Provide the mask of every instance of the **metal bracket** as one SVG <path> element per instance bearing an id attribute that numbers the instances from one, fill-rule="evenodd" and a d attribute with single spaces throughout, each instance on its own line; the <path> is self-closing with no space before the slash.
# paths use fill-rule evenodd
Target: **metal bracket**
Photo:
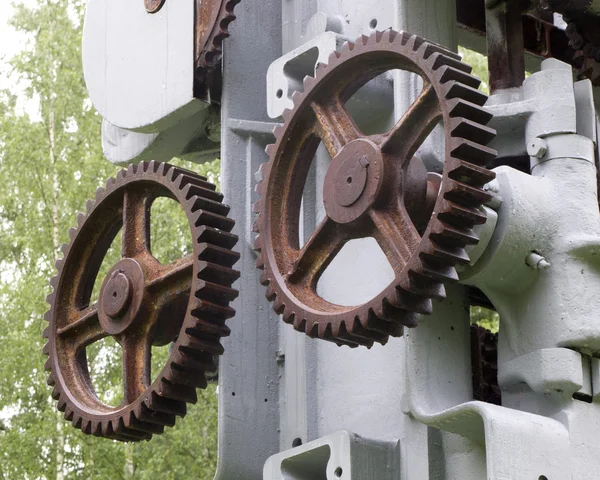
<path id="1" fill-rule="evenodd" d="M 342 431 L 275 455 L 269 458 L 265 464 L 263 475 L 263 480 L 313 480 L 317 479 L 330 480 L 363 480 L 367 479 L 388 480 L 398 480 L 400 476 L 400 442 L 385 442 L 366 439 L 352 433 Z"/>
<path id="2" fill-rule="evenodd" d="M 331 54 L 344 44 L 346 38 L 334 32 L 325 32 L 274 61 L 270 66 L 267 72 L 267 113 L 272 118 L 278 118 L 283 114 L 284 110 L 293 108 L 292 96 L 294 92 L 303 90 L 303 81 L 306 76 L 314 76 L 317 64 L 327 62 Z"/>

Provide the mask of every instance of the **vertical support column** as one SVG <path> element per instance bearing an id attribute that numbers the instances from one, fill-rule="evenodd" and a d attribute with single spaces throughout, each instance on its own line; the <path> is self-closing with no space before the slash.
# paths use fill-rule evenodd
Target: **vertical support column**
<path id="1" fill-rule="evenodd" d="M 226 202 L 232 206 L 231 214 L 236 220 L 235 233 L 241 238 L 237 247 L 243 256 L 236 266 L 242 272 L 238 287 L 240 295 L 234 306 L 238 314 L 231 321 L 232 336 L 224 340 L 225 353 L 219 365 L 219 455 L 216 479 L 227 480 L 254 480 L 262 478 L 262 469 L 267 458 L 279 451 L 279 367 L 278 363 L 279 335 L 279 321 L 268 303 L 255 266 L 255 255 L 252 249 L 254 215 L 251 208 L 256 199 L 254 176 L 261 164 L 267 160 L 264 148 L 274 140 L 271 134 L 274 124 L 268 122 L 265 98 L 267 69 L 271 62 L 281 55 L 281 2 L 277 0 L 243 1 L 236 8 L 237 21 L 232 24 L 232 36 L 224 44 L 222 121 L 222 181 Z"/>
<path id="2" fill-rule="evenodd" d="M 488 66 L 490 74 L 490 88 L 492 93 L 501 90 L 520 87 L 525 79 L 525 65 L 523 32 L 522 9 L 521 0 L 486 0 L 486 24 L 488 51 Z"/>
<path id="3" fill-rule="evenodd" d="M 448 337 L 452 337 L 456 355 L 460 355 L 460 350 L 468 347 L 468 340 L 457 338 L 456 332 L 436 331 L 444 324 L 456 326 L 457 330 L 468 334 L 469 314 L 467 308 L 448 309 L 448 304 L 461 305 L 466 304 L 466 293 L 463 287 L 456 287 L 447 290 L 448 298 L 443 304 L 435 304 L 434 318 L 440 318 L 442 309 L 448 313 L 444 318 L 445 322 L 438 322 L 431 318 L 423 318 L 418 328 L 406 335 L 405 391 L 416 388 L 411 383 L 412 370 L 429 362 L 428 354 L 437 355 L 430 352 L 426 355 L 422 355 L 423 349 L 414 348 L 426 339 L 433 342 L 439 338 L 445 344 L 449 342 Z M 457 51 L 456 0 L 400 0 L 396 2 L 397 28 L 423 37 Z M 444 446 L 447 442 L 457 444 L 451 433 L 439 432 L 431 439 L 432 431 L 408 415 L 405 418 L 402 442 L 402 478 L 418 480 L 443 478 L 445 472 L 450 466 L 445 464 L 446 460 L 441 458 L 431 463 L 431 457 L 435 456 L 435 452 L 430 445 L 440 440 Z M 400 119 L 420 93 L 423 81 L 416 75 L 401 72 L 395 76 L 395 100 L 396 118 Z M 440 124 L 432 133 L 417 153 L 430 171 L 442 171 L 445 148 L 444 130 Z M 450 380 L 444 377 L 444 372 L 433 372 L 439 375 L 435 378 L 431 378 L 430 382 L 439 385 L 439 395 L 444 395 L 444 388 Z M 459 361 L 457 368 L 466 368 Z M 464 455 L 469 455 L 465 447 Z M 468 350 L 462 353 L 468 356 Z M 470 372 L 463 372 L 466 376 Z"/>
<path id="4" fill-rule="evenodd" d="M 396 0 L 395 5 L 397 22 L 396 29 L 419 35 L 427 39 L 438 43 L 452 50 L 457 51 L 456 0 Z M 417 97 L 422 89 L 422 81 L 416 74 L 398 73 L 395 79 L 395 106 L 397 119 L 399 119 Z M 417 153 L 430 171 L 441 171 L 444 153 L 444 133 L 442 127 L 437 127 L 421 147 Z"/>

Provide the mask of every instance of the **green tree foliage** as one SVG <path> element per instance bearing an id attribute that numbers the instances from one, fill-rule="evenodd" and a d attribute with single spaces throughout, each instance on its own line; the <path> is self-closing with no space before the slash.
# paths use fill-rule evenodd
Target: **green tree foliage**
<path id="1" fill-rule="evenodd" d="M 83 80 L 80 49 L 84 0 L 39 0 L 35 6 L 17 4 L 12 24 L 30 40 L 10 64 L 12 75 L 25 87 L 21 93 L 0 92 L 0 292 L 0 379 L 0 479 L 39 479 L 188 478 L 211 479 L 216 463 L 216 394 L 214 386 L 203 393 L 197 406 L 189 408 L 187 417 L 165 435 L 150 442 L 125 446 L 120 443 L 86 436 L 71 427 L 55 409 L 46 380 L 42 351 L 46 294 L 51 293 L 48 281 L 55 273 L 54 265 L 61 244 L 68 241 L 68 229 L 76 223 L 76 213 L 103 183 L 119 170 L 103 158 L 100 143 L 100 118 L 91 106 Z M 167 262 L 180 256 L 190 249 L 189 231 L 178 205 L 166 202 L 153 207 L 152 234 L 155 239 L 155 253 Z M 118 402 L 120 378 L 119 349 L 114 343 L 105 342 L 89 350 L 95 386 L 103 399 Z M 216 181 L 220 165 L 215 162 L 198 167 L 185 164 Z M 156 369 L 167 351 L 158 351 L 155 359 Z M 110 257 L 103 268 L 110 268 Z"/>

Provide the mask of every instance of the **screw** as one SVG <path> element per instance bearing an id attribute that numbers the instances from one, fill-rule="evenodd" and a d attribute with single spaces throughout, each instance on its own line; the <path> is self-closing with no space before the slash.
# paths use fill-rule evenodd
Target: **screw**
<path id="1" fill-rule="evenodd" d="M 526 264 L 535 270 L 544 271 L 548 269 L 551 265 L 544 257 L 534 252 L 532 252 L 527 256 L 526 260 Z"/>
<path id="2" fill-rule="evenodd" d="M 529 155 L 536 158 L 541 159 L 546 155 L 548 148 L 547 142 L 541 138 L 536 138 L 528 143 L 527 150 Z"/>

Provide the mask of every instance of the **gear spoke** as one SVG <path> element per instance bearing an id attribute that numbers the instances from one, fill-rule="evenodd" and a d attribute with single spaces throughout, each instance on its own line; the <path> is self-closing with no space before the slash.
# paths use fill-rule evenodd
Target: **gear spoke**
<path id="1" fill-rule="evenodd" d="M 440 106 L 435 90 L 431 84 L 427 84 L 419 96 L 404 115 L 388 133 L 380 137 L 380 145 L 383 152 L 390 154 L 401 159 L 403 165 L 409 162 L 419 147 L 431 132 L 442 117 Z"/>
<path id="2" fill-rule="evenodd" d="M 421 239 L 404 206 L 399 204 L 392 208 L 384 210 L 380 210 L 372 209 L 369 213 L 371 219 L 373 223 L 374 229 L 373 235 L 386 256 L 396 274 L 400 273 L 411 257 L 417 249 Z"/>
<path id="3" fill-rule="evenodd" d="M 148 192 L 141 190 L 137 190 L 131 189 L 124 192 L 123 209 L 122 257 L 127 258 L 134 258 L 138 256 L 144 255 L 150 252 L 150 220 L 151 198 Z"/>
<path id="4" fill-rule="evenodd" d="M 98 190 L 95 202 L 88 203 L 88 213 L 80 215 L 78 229 L 70 232 L 72 241 L 63 248 L 64 260 L 57 263 L 58 275 L 51 281 L 54 291 L 47 297 L 51 307 L 46 317 L 50 323 L 43 335 L 49 339 L 43 351 L 49 358 L 44 367 L 50 372 L 48 382 L 55 387 L 53 395 L 66 418 L 85 433 L 126 441 L 138 441 L 163 432 L 164 426 L 175 425 L 175 417 L 185 415 L 185 403 L 196 402 L 195 388 L 207 388 L 206 373 L 213 368 L 212 356 L 224 353 L 220 338 L 230 332 L 224 322 L 236 313 L 228 304 L 238 295 L 232 284 L 240 275 L 232 268 L 240 256 L 233 250 L 238 238 L 229 232 L 235 224 L 228 216 L 229 208 L 221 203 L 222 197 L 206 178 L 168 164 L 151 161 L 129 166 L 107 181 L 106 187 Z M 160 197 L 170 197 L 183 207 L 190 229 L 193 253 L 169 265 L 163 265 L 151 254 L 149 223 L 151 202 Z M 88 370 L 86 346 L 109 336 L 116 340 L 122 348 L 123 402 L 117 407 L 105 404 L 94 386 Z M 102 242 L 123 225 L 122 258 L 105 274 L 97 304 L 81 309 L 82 297 L 88 298 L 102 259 L 98 253 L 108 249 L 90 249 Z M 169 355 L 152 383 L 152 347 L 170 345 Z M 194 275 L 195 264 L 200 266 L 198 275 Z"/>
<path id="5" fill-rule="evenodd" d="M 69 324 L 57 330 L 58 337 L 69 338 L 76 348 L 81 348 L 96 342 L 107 336 L 100 325 L 98 316 L 97 303 L 81 311 L 76 311 L 72 314 Z"/>
<path id="6" fill-rule="evenodd" d="M 147 283 L 147 287 L 150 291 L 155 292 L 160 296 L 160 303 L 168 303 L 177 298 L 189 296 L 192 283 L 193 269 L 193 255 L 188 255 L 169 265 L 160 265 L 157 269 L 152 277 Z"/>
<path id="7" fill-rule="evenodd" d="M 336 223 L 328 217 L 325 217 L 313 234 L 300 251 L 296 257 L 288 274 L 290 283 L 301 283 L 310 285 L 317 281 L 348 240 L 352 238 L 348 230 L 342 225 Z"/>
<path id="8" fill-rule="evenodd" d="M 125 403 L 132 403 L 147 390 L 151 382 L 151 347 L 150 336 L 142 334 L 143 333 L 134 331 L 129 334 L 123 336 L 120 341 L 122 349 L 123 373 L 124 399 Z"/>
<path id="9" fill-rule="evenodd" d="M 343 147 L 350 142 L 362 136 L 354 121 L 338 98 L 334 98 L 326 103 L 313 102 L 311 106 L 316 116 L 318 124 L 317 129 L 317 134 L 321 139 L 328 151 L 332 159 L 336 157 Z"/>
<path id="10" fill-rule="evenodd" d="M 464 247 L 473 240 L 472 227 L 481 222 L 477 212 L 487 197 L 482 187 L 495 175 L 479 166 L 494 161 L 495 152 L 486 146 L 496 134 L 486 126 L 493 116 L 483 108 L 488 98 L 477 90 L 480 83 L 457 54 L 410 33 L 385 30 L 349 43 L 329 57 L 326 67 L 317 69 L 314 77 L 304 83 L 304 90 L 294 95 L 293 108 L 285 113 L 283 125 L 275 129 L 275 142 L 266 149 L 270 159 L 261 170 L 263 177 L 256 187 L 260 198 L 257 207 L 257 267 L 262 270 L 261 283 L 267 287 L 266 296 L 282 320 L 301 332 L 343 345 L 368 347 L 402 335 L 402 326 L 416 327 L 419 315 L 431 312 L 432 299 L 444 298 L 443 282 L 455 280 L 454 265 L 464 260 Z M 368 301 L 352 306 L 338 305 L 319 294 L 317 281 L 347 240 L 374 237 L 394 270 L 394 278 L 387 287 Z M 353 97 L 368 80 L 395 69 L 420 73 L 424 87 L 417 99 L 390 132 L 368 136 L 361 133 L 344 107 L 342 100 Z M 320 138 L 332 157 L 323 182 L 323 205 L 328 218 L 301 250 L 297 248 L 297 222 L 303 183 L 311 150 L 301 141 L 311 135 Z M 420 161 L 411 162 L 420 146 L 437 125 L 442 125 L 447 139 L 443 160 L 443 174 L 428 196 L 427 172 Z"/>

